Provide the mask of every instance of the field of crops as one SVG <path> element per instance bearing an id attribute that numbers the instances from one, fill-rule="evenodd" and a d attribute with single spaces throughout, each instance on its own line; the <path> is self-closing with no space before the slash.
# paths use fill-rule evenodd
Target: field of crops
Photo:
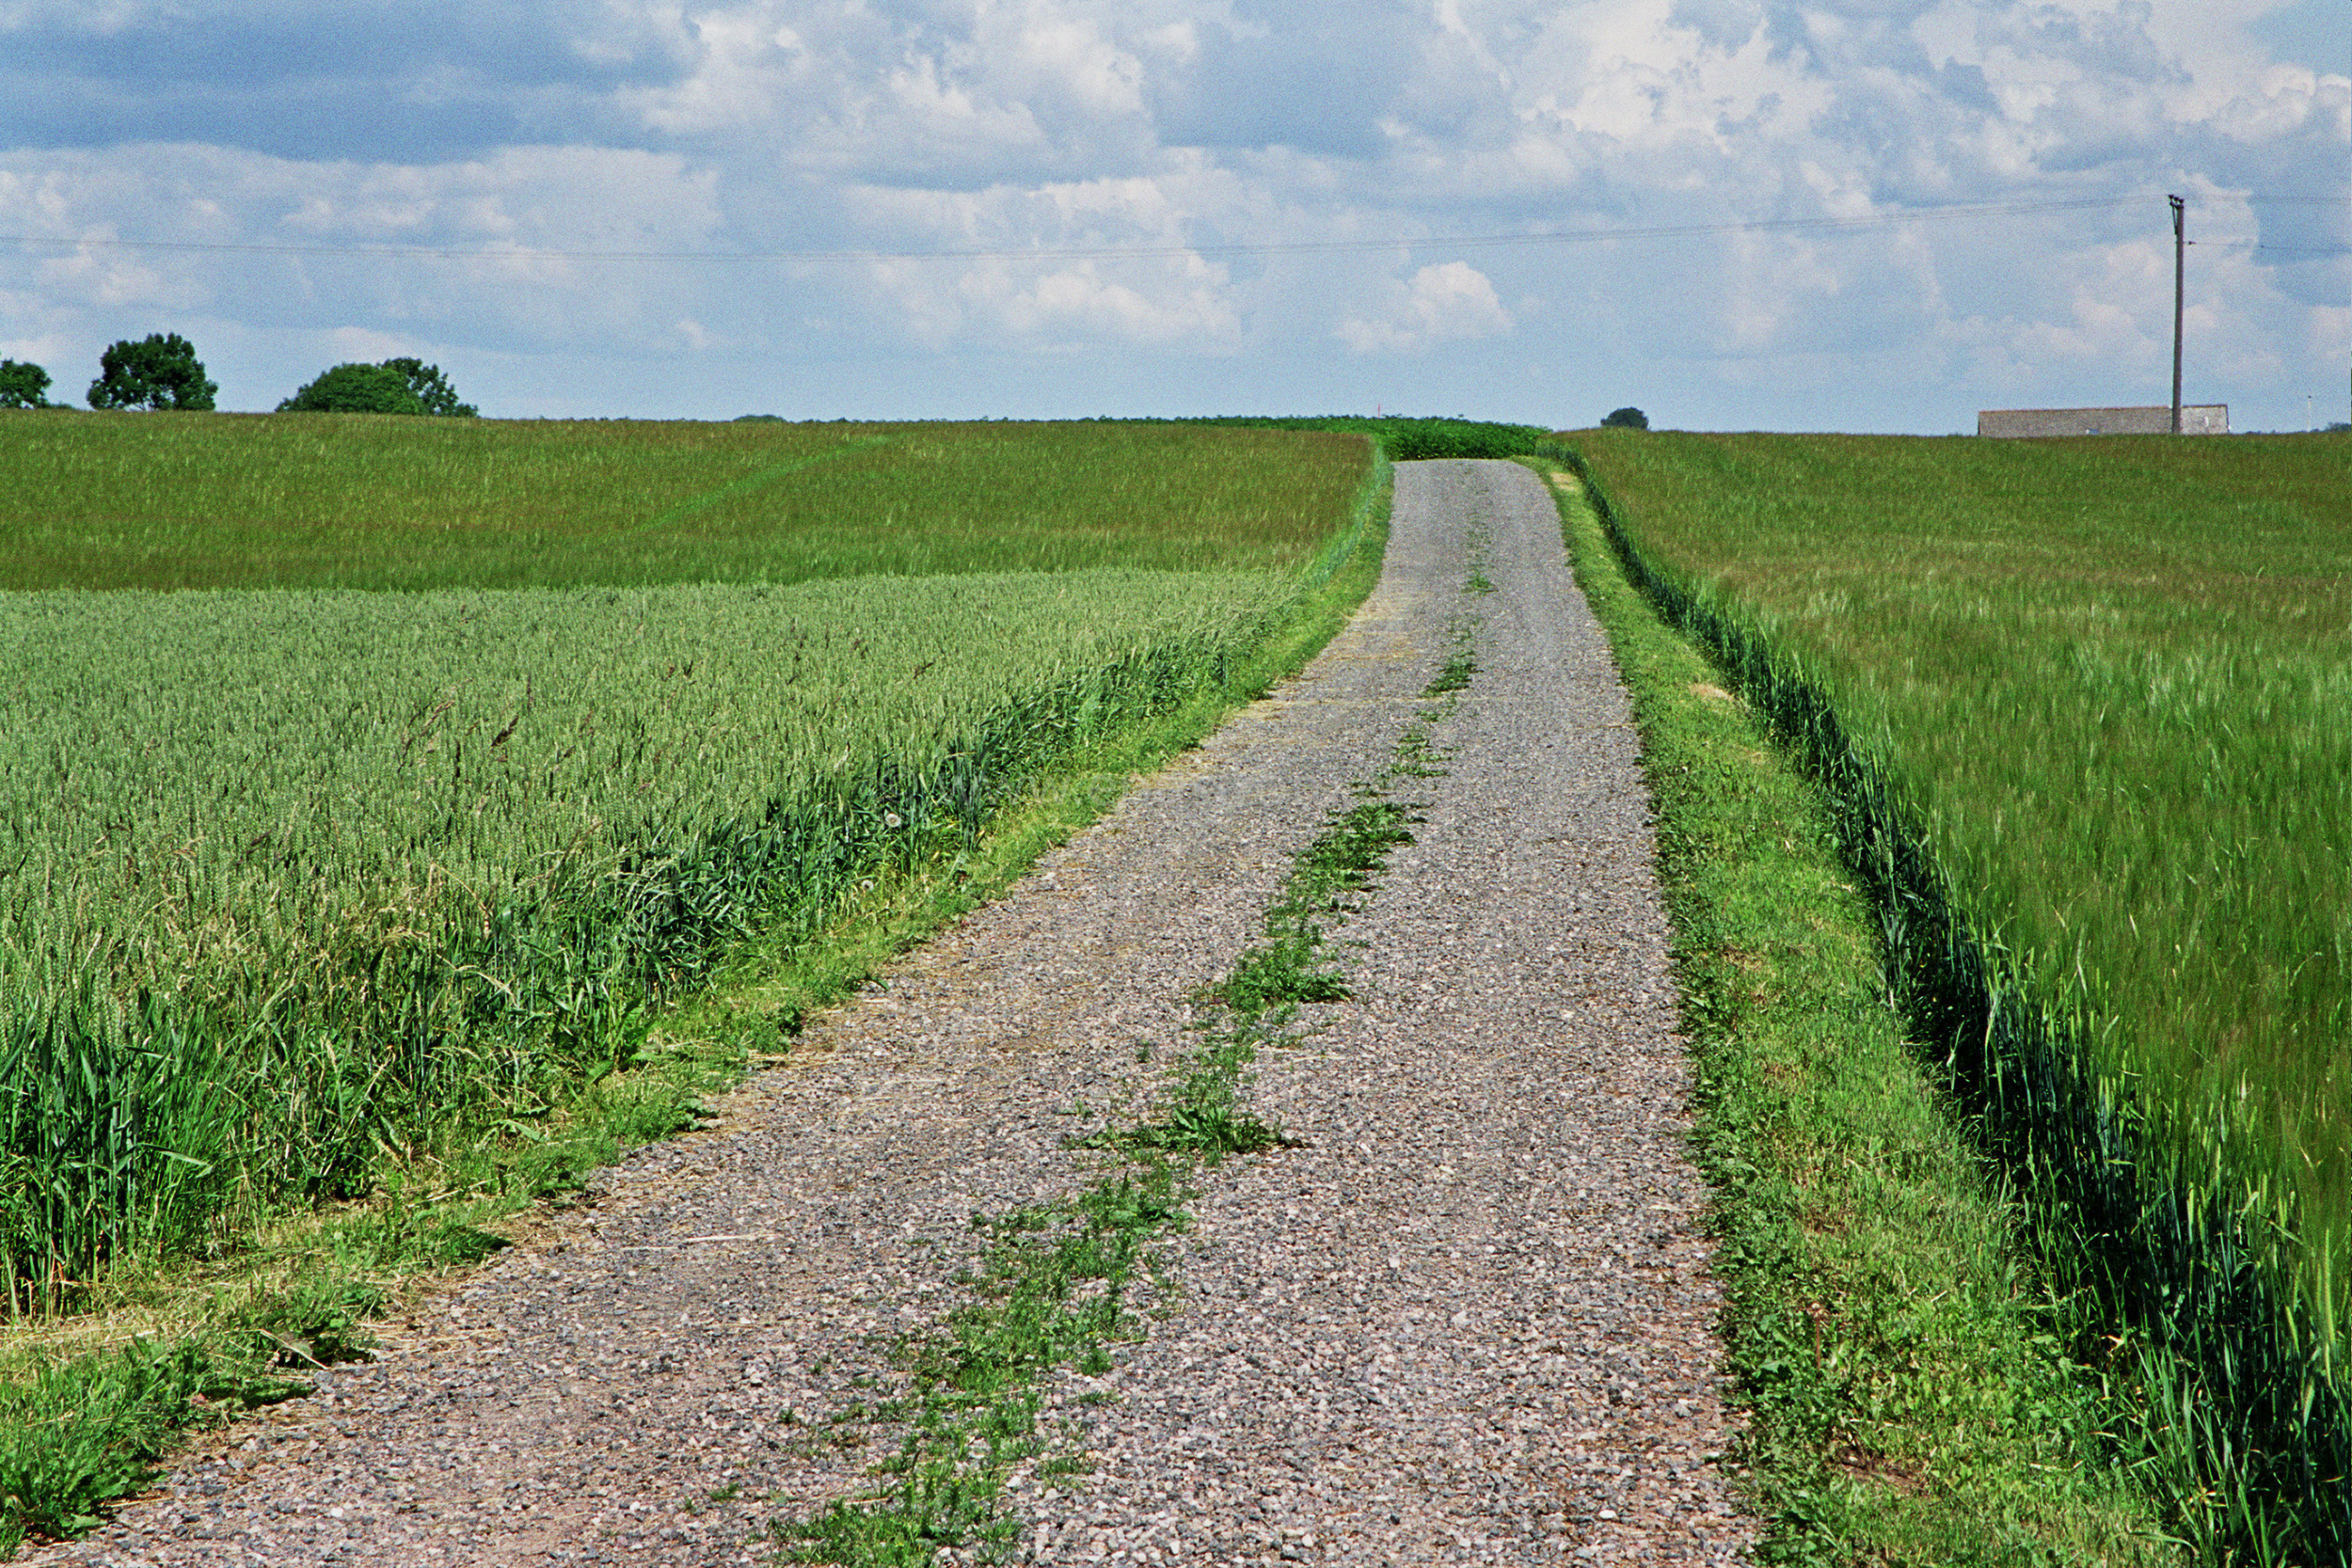
<path id="1" fill-rule="evenodd" d="M 0 594 L 0 1298 L 16 1313 L 65 1305 L 108 1263 L 210 1245 L 277 1206 L 364 1192 L 380 1163 L 419 1149 L 450 1122 L 532 1117 L 566 1085 L 625 1063 L 655 1003 L 755 925 L 815 921 L 883 866 L 952 857 L 1021 781 L 1094 736 L 1223 683 L 1321 571 L 1371 499 L 1372 453 L 1358 437 L 1119 426 L 815 427 L 519 424 L 334 417 L 271 419 L 0 417 L 0 550 L 21 589 Z"/>
<path id="2" fill-rule="evenodd" d="M 1910 1003 L 2025 1186 L 2048 1203 L 2050 1252 L 2115 1301 L 2117 1341 L 2103 1364 L 2144 1403 L 2144 1419 L 2200 1450 L 2195 1476 L 2235 1549 L 2275 1561 L 2337 1557 L 2352 1545 L 2344 1326 L 2352 1312 L 2352 444 L 2329 437 L 2012 441 L 1611 434 L 1576 436 L 1586 469 L 1656 599 L 1714 649 L 1843 797 L 1849 849 L 1872 882 Z"/>
<path id="3" fill-rule="evenodd" d="M 136 416 L 0 411 L 1 589 L 246 587 L 456 588 L 793 581 L 865 575 L 1059 569 L 1104 564 L 1207 570 L 1295 565 L 1323 543 L 1333 475 L 1360 467 L 1362 443 L 1338 435 L 1119 422 L 919 424 L 506 421 L 320 415 L 214 417 L 173 422 Z"/>

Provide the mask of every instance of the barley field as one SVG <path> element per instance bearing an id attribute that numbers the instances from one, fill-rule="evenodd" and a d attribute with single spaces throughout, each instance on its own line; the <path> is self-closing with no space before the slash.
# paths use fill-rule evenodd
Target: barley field
<path id="1" fill-rule="evenodd" d="M 1899 982 L 2026 1192 L 2051 1200 L 2041 1223 L 2069 1228 L 2081 1279 L 2118 1300 L 2118 1344 L 2085 1353 L 2203 1456 L 2181 1485 L 2209 1507 L 2214 1538 L 2258 1560 L 2296 1560 L 2352 1549 L 2352 1504 L 2344 1481 L 2352 1192 L 2352 443 L 2327 436 L 2020 441 L 1606 433 L 1575 436 L 1583 465 L 1653 596 L 1715 650 L 1842 796 L 1850 853 L 1875 883 Z"/>

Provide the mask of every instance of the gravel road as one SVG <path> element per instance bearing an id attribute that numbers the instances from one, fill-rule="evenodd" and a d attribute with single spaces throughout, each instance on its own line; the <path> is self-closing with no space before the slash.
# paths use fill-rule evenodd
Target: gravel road
<path id="1" fill-rule="evenodd" d="M 1035 1562 L 1704 1563 L 1738 1561 L 1753 1529 L 1728 1501 L 1700 1184 L 1685 1155 L 1686 1095 L 1635 736 L 1605 645 L 1565 568 L 1552 504 L 1531 474 L 1508 463 L 1401 465 L 1390 560 L 1375 596 L 1307 673 L 1129 797 L 1022 882 L 813 1026 L 792 1062 L 747 1083 L 710 1129 L 644 1151 L 595 1181 L 592 1205 L 534 1226 L 526 1241 L 396 1328 L 378 1362 L 328 1373 L 316 1395 L 201 1441 L 168 1480 L 89 1539 L 31 1551 L 38 1564 L 756 1563 L 776 1551 L 764 1528 L 857 1489 L 877 1454 L 840 1416 L 890 1376 L 882 1340 L 937 1313 L 975 1244 L 970 1215 L 1071 1192 L 1085 1175 L 1063 1138 L 1097 1108 L 1156 1081 L 1137 1045 L 1181 1043 L 1186 993 L 1231 963 L 1295 851 L 1387 762 L 1462 617 L 1476 616 L 1479 673 L 1435 739 L 1453 752 L 1444 777 L 1405 781 L 1427 816 L 1352 924 L 1352 1001 L 1319 1007 L 1301 1044 L 1263 1055 L 1249 1093 L 1300 1145 L 1218 1166 L 1195 1200 L 1173 1310 L 1100 1378 L 1057 1378 L 1049 1412 L 1097 1459 L 1092 1475 L 1015 1486 Z"/>

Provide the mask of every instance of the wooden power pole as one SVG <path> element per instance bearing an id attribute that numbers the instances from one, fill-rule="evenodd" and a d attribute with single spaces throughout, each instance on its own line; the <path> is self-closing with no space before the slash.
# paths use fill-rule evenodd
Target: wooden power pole
<path id="1" fill-rule="evenodd" d="M 2175 436 L 2182 434 L 2182 347 L 2185 276 L 2185 202 L 2183 197 L 2169 196 L 2175 236 L 2175 287 L 2170 416 L 2170 431 Z"/>

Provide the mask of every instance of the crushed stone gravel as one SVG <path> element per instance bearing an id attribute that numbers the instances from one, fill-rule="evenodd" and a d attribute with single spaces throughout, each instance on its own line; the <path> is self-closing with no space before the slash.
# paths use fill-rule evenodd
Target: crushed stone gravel
<path id="1" fill-rule="evenodd" d="M 1685 1154 L 1690 1081 L 1677 1039 L 1636 736 L 1604 642 L 1568 576 L 1549 497 L 1516 464 L 1403 464 L 1382 586 L 1311 669 L 1041 862 L 1033 875 L 812 1025 L 791 1061 L 748 1081 L 707 1129 L 644 1150 L 595 1180 L 590 1196 L 396 1327 L 378 1361 L 322 1375 L 318 1393 L 199 1441 L 167 1480 L 90 1537 L 30 1551 L 38 1564 L 755 1564 L 779 1550 L 767 1527 L 861 1489 L 882 1441 L 856 1413 L 893 1379 L 886 1341 L 936 1317 L 977 1243 L 969 1219 L 1078 1187 L 1088 1167 L 1064 1141 L 1158 1081 L 1137 1047 L 1182 1043 L 1189 994 L 1239 953 L 1295 854 L 1388 760 L 1462 617 L 1476 616 L 1477 675 L 1435 736 L 1449 771 L 1399 784 L 1425 816 L 1350 925 L 1352 1000 L 1315 1007 L 1297 1045 L 1262 1054 L 1248 1091 L 1299 1144 L 1204 1173 L 1167 1313 L 1102 1376 L 1057 1375 L 1046 1418 L 1095 1461 L 1091 1475 L 1014 1479 L 1027 1560 L 1046 1563 L 1717 1563 L 1740 1560 L 1755 1528 L 1731 1502 L 1700 1182 Z"/>

